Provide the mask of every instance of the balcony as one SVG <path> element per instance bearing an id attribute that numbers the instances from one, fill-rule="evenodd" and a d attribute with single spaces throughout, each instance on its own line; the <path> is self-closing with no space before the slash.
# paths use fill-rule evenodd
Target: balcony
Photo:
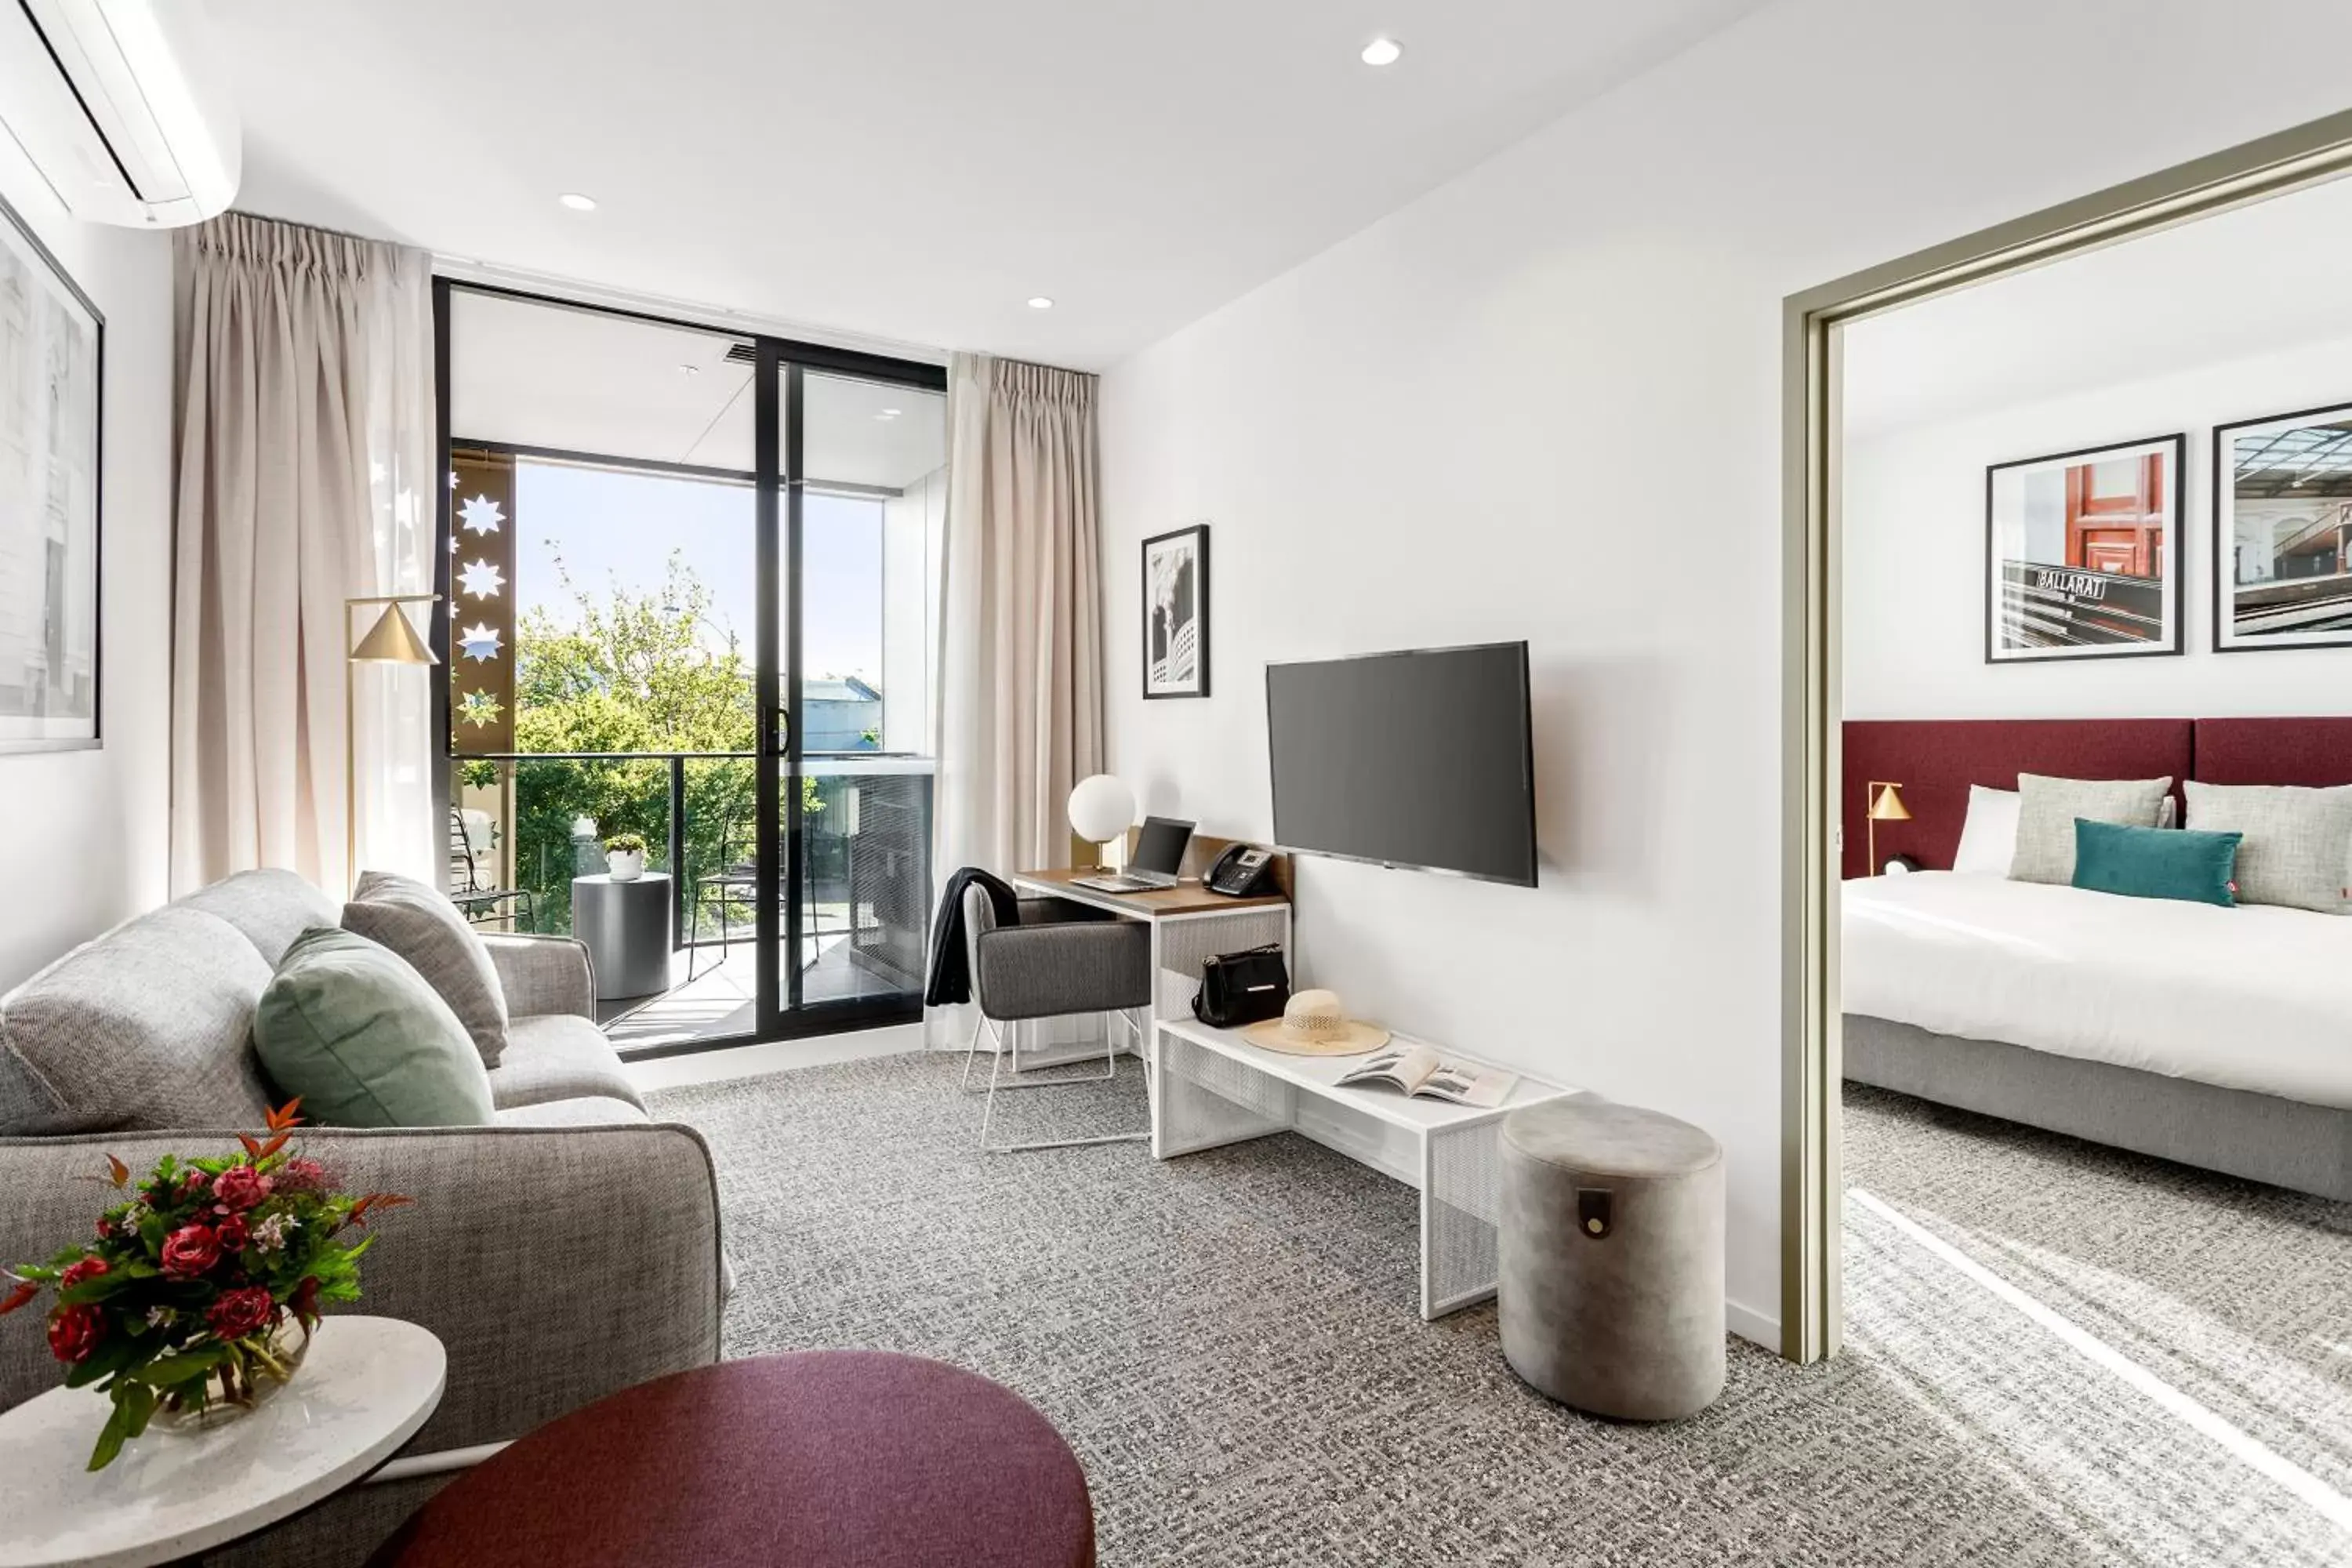
<path id="1" fill-rule="evenodd" d="M 751 1035 L 757 1014 L 754 922 L 755 757 L 747 752 L 564 752 L 461 759 L 452 763 L 451 889 L 503 896 L 472 903 L 473 918 L 495 928 L 571 933 L 573 878 L 604 870 L 604 839 L 631 832 L 646 839 L 647 871 L 671 873 L 669 985 L 648 994 L 600 1000 L 600 1023 L 625 1056 Z M 803 762 L 799 952 L 784 955 L 779 1006 L 813 1015 L 919 998 L 932 887 L 930 863 L 934 764 L 930 760 L 863 750 L 811 753 Z M 793 894 L 778 873 L 780 901 Z"/>

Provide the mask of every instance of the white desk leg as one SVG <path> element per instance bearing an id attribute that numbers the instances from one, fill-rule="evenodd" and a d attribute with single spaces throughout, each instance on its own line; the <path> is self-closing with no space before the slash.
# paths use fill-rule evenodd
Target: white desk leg
<path id="1" fill-rule="evenodd" d="M 1434 1194 L 1434 1176 L 1431 1141 L 1425 1130 L 1417 1138 L 1419 1188 L 1419 1219 L 1418 1233 L 1420 1313 L 1425 1322 L 1436 1317 L 1433 1286 L 1432 1250 Z"/>
<path id="2" fill-rule="evenodd" d="M 1423 1308 L 1424 1319 L 1444 1315 L 1494 1297 L 1497 1283 L 1497 1240 L 1500 1215 L 1501 1119 L 1497 1114 L 1465 1126 L 1423 1132 L 1421 1138 Z"/>
<path id="3" fill-rule="evenodd" d="M 1150 1152 L 1155 1160 L 1165 1159 L 1166 1124 L 1164 1113 L 1164 1098 L 1159 1090 L 1162 1056 L 1162 1039 L 1155 1005 L 1151 1010 L 1152 1016 L 1147 1020 L 1148 1037 L 1144 1045 L 1149 1126 L 1150 1130 Z"/>

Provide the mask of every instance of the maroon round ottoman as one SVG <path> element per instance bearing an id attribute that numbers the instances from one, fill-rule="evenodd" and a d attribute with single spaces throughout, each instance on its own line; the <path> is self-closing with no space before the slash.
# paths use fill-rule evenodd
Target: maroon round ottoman
<path id="1" fill-rule="evenodd" d="M 496 1568 L 508 1564 L 692 1564 L 698 1568 L 1093 1568 L 1092 1508 L 1083 1472 L 1067 1445 L 1044 1417 L 1013 1393 L 970 1372 L 925 1359 L 872 1352 L 817 1352 L 722 1363 L 631 1387 L 548 1424 L 441 1490 L 373 1556 L 371 1568 Z"/>

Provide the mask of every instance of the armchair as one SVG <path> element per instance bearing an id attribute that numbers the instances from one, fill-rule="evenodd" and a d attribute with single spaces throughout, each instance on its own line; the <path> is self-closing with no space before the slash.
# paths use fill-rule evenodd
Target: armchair
<path id="1" fill-rule="evenodd" d="M 1055 899 L 1020 900 L 1018 924 L 999 926 L 987 891 L 976 885 L 964 890 L 964 924 L 976 1015 L 962 1079 L 967 1092 L 981 1031 L 989 1031 L 994 1049 L 980 1138 L 982 1149 L 994 1153 L 1146 1140 L 1149 1132 L 1136 1131 L 999 1145 L 988 1142 L 997 1089 L 1046 1089 L 1111 1080 L 1117 1073 L 1116 1036 L 1106 1028 L 1104 1069 L 1100 1074 L 1026 1084 L 999 1084 L 1006 1052 L 1001 1024 L 1097 1012 L 1118 1020 L 1140 1040 L 1135 1012 L 1153 1003 L 1150 932 L 1136 922 L 1103 920 L 1080 906 Z"/>

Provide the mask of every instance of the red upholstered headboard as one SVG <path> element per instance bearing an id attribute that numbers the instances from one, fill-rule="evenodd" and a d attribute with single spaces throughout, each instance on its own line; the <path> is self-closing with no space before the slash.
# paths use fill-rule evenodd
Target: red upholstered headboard
<path id="1" fill-rule="evenodd" d="M 2272 784 L 2331 787 L 2352 784 L 2352 718 L 2293 718 L 2202 719 L 2195 721 L 2194 777 L 2202 782 L 2221 784 Z"/>
<path id="2" fill-rule="evenodd" d="M 2190 778 L 2196 724 L 2188 719 L 2011 721 L 1854 721 L 1843 725 L 1843 876 L 1866 875 L 1865 791 L 1869 781 L 1898 782 L 1912 820 L 1879 824 L 1877 848 L 1881 859 L 1905 853 L 1930 869 L 1948 869 L 1959 842 L 1970 784 L 2014 790 L 2021 773 L 2092 779 Z M 2297 779 L 2265 779 L 2257 782 L 2303 783 Z"/>

